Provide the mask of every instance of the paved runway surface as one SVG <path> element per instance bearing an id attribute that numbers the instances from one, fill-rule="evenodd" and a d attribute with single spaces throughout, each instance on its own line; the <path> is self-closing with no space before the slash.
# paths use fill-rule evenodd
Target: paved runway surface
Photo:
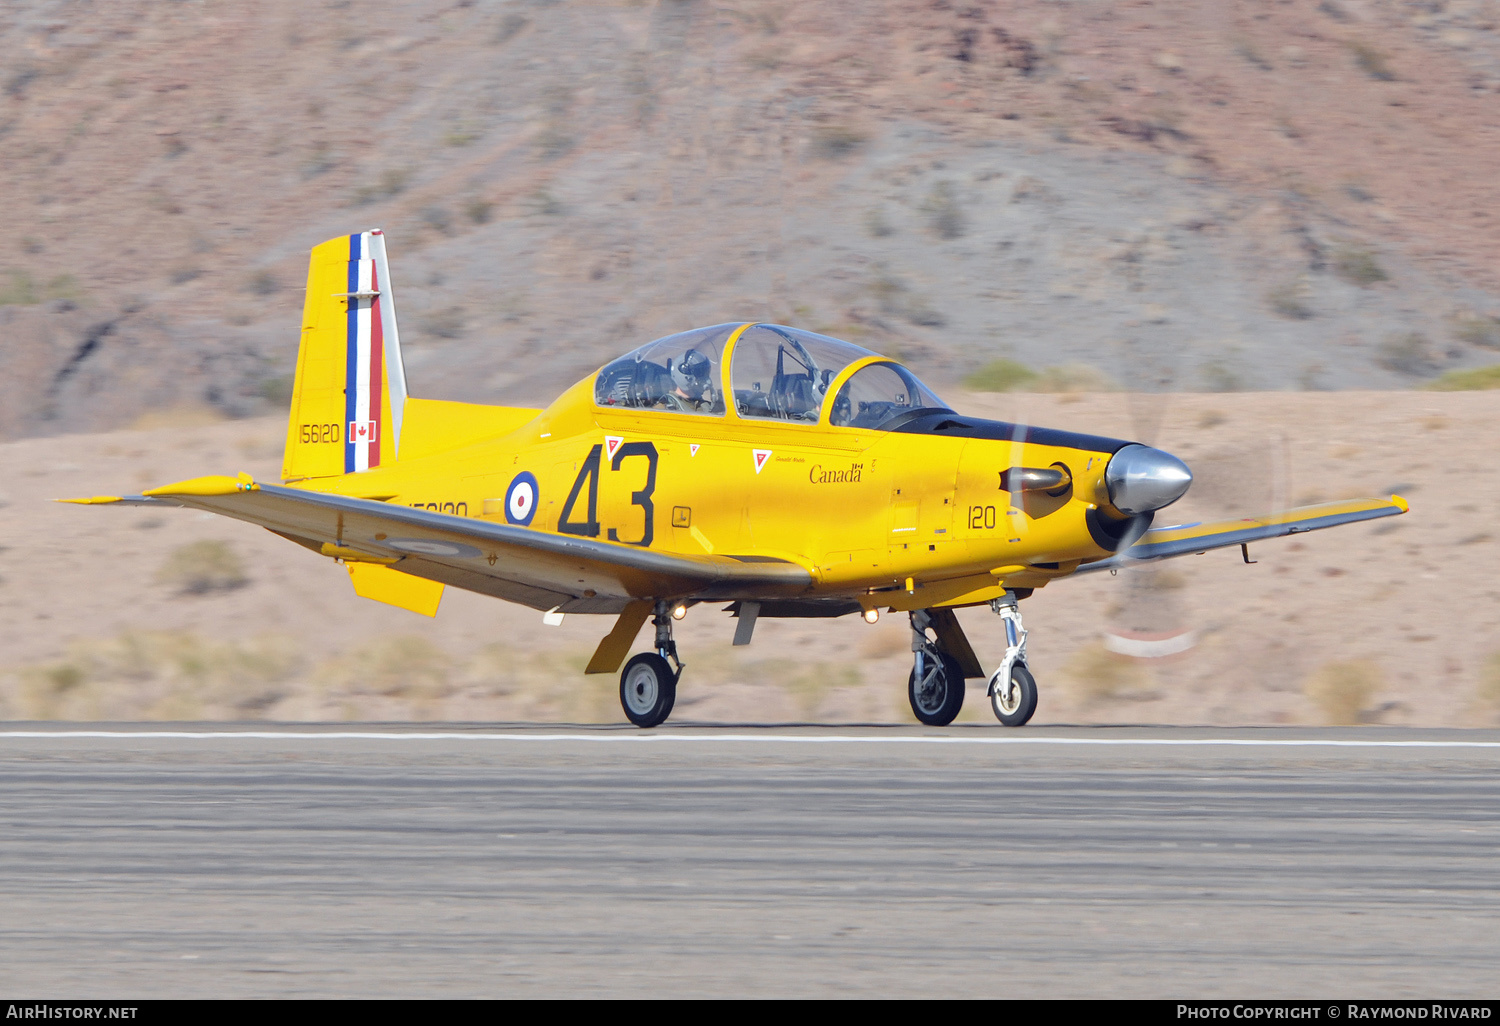
<path id="1" fill-rule="evenodd" d="M 316 736 L 317 728 L 284 728 L 292 737 L 150 737 L 126 726 L 126 737 L 17 737 L 16 730 L 69 730 L 63 725 L 10 725 L 0 736 L 0 993 L 25 997 L 789 995 L 1493 997 L 1500 954 L 1500 733 L 1338 730 L 1025 729 L 756 728 L 663 730 L 393 727 L 389 732 L 464 735 L 416 738 Z M 1326 740 L 1461 742 L 1447 747 L 1258 743 Z"/>

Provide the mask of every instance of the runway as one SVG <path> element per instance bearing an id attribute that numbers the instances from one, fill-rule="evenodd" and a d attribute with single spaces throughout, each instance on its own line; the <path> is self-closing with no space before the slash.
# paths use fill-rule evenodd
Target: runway
<path id="1" fill-rule="evenodd" d="M 1222 731 L 1167 728 L 691 728 L 655 731 L 551 726 L 154 727 L 13 724 L 0 731 L 0 989 L 29 997 L 404 996 L 783 996 L 1490 997 L 1500 955 L 1500 732 L 1301 729 Z"/>

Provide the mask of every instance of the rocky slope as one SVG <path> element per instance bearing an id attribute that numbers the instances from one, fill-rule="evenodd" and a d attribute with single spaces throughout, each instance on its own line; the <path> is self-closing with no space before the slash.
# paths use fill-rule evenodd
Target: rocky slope
<path id="1" fill-rule="evenodd" d="M 0 194 L 8 229 L 0 243 L 0 436 L 110 429 L 167 407 L 243 416 L 284 408 L 307 247 L 335 234 L 380 225 L 390 233 L 414 391 L 428 395 L 536 404 L 616 351 L 691 323 L 767 317 L 843 334 L 911 359 L 944 385 L 1001 356 L 1039 367 L 1076 363 L 1131 389 L 1402 387 L 1451 368 L 1493 362 L 1500 337 L 1495 266 L 1500 10 L 1485 2 L 1151 3 L 735 2 L 305 4 L 274 0 L 229 5 L 37 0 L 0 11 Z"/>

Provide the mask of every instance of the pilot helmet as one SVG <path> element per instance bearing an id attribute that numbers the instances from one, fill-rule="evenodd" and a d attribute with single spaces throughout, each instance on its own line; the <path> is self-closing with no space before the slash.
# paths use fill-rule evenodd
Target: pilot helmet
<path id="1" fill-rule="evenodd" d="M 698 350 L 694 349 L 688 351 L 670 371 L 675 385 L 682 394 L 696 401 L 704 400 L 711 392 L 712 362 Z"/>

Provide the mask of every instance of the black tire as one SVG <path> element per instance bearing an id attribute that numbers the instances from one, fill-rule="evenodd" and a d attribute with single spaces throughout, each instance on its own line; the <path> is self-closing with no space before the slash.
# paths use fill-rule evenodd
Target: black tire
<path id="1" fill-rule="evenodd" d="M 908 694 L 913 713 L 919 721 L 928 726 L 946 726 L 955 719 L 962 707 L 965 695 L 966 685 L 961 666 L 954 658 L 946 653 L 939 653 L 940 666 L 926 693 L 919 694 L 915 664 L 909 675 Z"/>
<path id="2" fill-rule="evenodd" d="M 668 718 L 675 703 L 675 689 L 677 678 L 666 659 L 655 653 L 642 653 L 632 658 L 621 673 L 620 692 L 621 705 L 628 719 L 638 727 L 651 728 L 659 725 Z"/>
<path id="3" fill-rule="evenodd" d="M 998 686 L 990 697 L 992 708 L 998 720 L 1004 725 L 1010 727 L 1021 727 L 1033 717 L 1037 703 L 1037 688 L 1033 677 L 1026 666 L 1018 664 L 1012 667 L 1011 675 L 1015 685 L 1013 692 L 1014 707 L 1010 709 L 1005 708 L 1002 701 L 1002 687 Z"/>

